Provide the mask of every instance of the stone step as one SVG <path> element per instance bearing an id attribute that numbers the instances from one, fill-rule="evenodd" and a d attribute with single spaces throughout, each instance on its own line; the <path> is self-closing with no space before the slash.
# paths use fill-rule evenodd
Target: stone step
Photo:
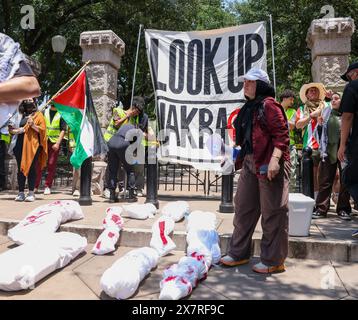
<path id="1" fill-rule="evenodd" d="M 296 259 L 306 259 L 341 262 L 358 262 L 358 242 L 349 240 L 332 240 L 318 239 L 314 237 L 289 237 L 289 250 L 288 257 Z M 118 245 L 125 247 L 141 247 L 149 245 L 152 233 L 150 228 L 124 228 L 121 232 Z M 95 243 L 104 228 L 97 226 L 68 223 L 60 226 L 59 231 L 73 232 L 85 237 L 89 243 Z M 186 251 L 186 233 L 182 230 L 176 230 L 171 236 L 177 247 L 176 250 L 182 251 Z M 0 235 L 7 236 L 7 231 L 16 225 L 20 221 L 10 219 L 0 218 Z M 255 231 L 252 242 L 252 255 L 259 256 L 260 254 L 261 232 Z M 230 233 L 219 233 L 221 250 L 223 255 L 227 252 L 229 242 L 231 237 Z"/>

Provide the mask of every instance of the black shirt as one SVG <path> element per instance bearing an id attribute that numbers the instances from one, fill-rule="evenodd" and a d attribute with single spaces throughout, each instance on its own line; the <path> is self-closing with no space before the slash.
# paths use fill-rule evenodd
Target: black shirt
<path id="1" fill-rule="evenodd" d="M 353 124 L 352 127 L 352 131 L 349 139 L 351 143 L 356 144 L 356 141 L 358 141 L 358 80 L 355 80 L 348 83 L 344 90 L 341 102 L 340 109 L 341 112 L 352 113 L 354 114 Z"/>

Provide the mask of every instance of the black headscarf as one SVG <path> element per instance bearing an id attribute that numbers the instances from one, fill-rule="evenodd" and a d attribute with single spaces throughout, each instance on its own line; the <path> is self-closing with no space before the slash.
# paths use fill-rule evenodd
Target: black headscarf
<path id="1" fill-rule="evenodd" d="M 275 98 L 275 92 L 273 87 L 265 82 L 257 79 L 256 93 L 255 98 L 247 101 L 241 109 L 234 123 L 234 127 L 236 132 L 236 144 L 241 146 L 240 158 L 243 159 L 246 154 L 250 154 L 253 152 L 252 143 L 252 134 L 253 116 L 255 111 L 257 111 L 259 120 L 264 126 L 265 122 L 264 107 L 263 100 L 268 97 L 272 97 Z"/>

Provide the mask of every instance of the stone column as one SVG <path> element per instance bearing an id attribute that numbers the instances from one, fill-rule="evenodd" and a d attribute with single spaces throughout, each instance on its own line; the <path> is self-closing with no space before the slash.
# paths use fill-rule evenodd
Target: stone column
<path id="1" fill-rule="evenodd" d="M 312 67 L 312 73 L 313 81 L 323 83 L 327 89 L 331 89 L 335 91 L 343 91 L 345 84 L 346 84 L 340 77 L 346 70 L 349 64 L 349 55 L 351 51 L 351 37 L 355 30 L 354 20 L 351 18 L 327 18 L 321 19 L 313 20 L 309 29 L 306 40 L 309 48 L 311 49 Z"/>
<path id="2" fill-rule="evenodd" d="M 124 54 L 125 50 L 125 44 L 112 30 L 107 30 L 103 31 L 87 31 L 80 34 L 80 45 L 82 49 L 82 61 L 86 62 L 91 59 L 91 62 L 87 68 L 87 73 L 89 81 L 94 104 L 99 120 L 102 129 L 104 130 L 108 125 L 112 112 L 111 112 L 116 103 L 117 97 L 117 86 L 118 72 L 121 62 L 121 58 Z"/>
<path id="3" fill-rule="evenodd" d="M 80 34 L 80 45 L 82 49 L 82 61 L 86 62 L 91 59 L 91 62 L 86 69 L 95 108 L 103 133 L 107 127 L 112 115 L 112 108 L 116 105 L 117 97 L 117 87 L 118 73 L 121 63 L 121 58 L 124 54 L 125 50 L 125 44 L 112 30 L 106 30 L 102 31 L 87 31 Z M 92 190 L 94 194 L 102 194 L 103 186 L 104 175 L 107 164 L 99 159 L 95 159 L 93 167 L 92 180 Z"/>

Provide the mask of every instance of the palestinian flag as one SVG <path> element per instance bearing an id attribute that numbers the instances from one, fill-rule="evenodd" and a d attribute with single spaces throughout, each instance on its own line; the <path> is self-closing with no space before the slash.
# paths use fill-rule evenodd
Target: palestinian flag
<path id="1" fill-rule="evenodd" d="M 108 150 L 107 144 L 105 142 L 98 120 L 91 95 L 88 82 L 85 71 L 82 71 L 75 81 L 64 91 L 55 98 L 54 97 L 53 102 L 59 112 L 69 127 L 74 136 L 76 143 L 76 147 L 70 159 L 71 164 L 76 168 L 80 168 L 84 160 L 90 157 L 106 153 Z"/>

